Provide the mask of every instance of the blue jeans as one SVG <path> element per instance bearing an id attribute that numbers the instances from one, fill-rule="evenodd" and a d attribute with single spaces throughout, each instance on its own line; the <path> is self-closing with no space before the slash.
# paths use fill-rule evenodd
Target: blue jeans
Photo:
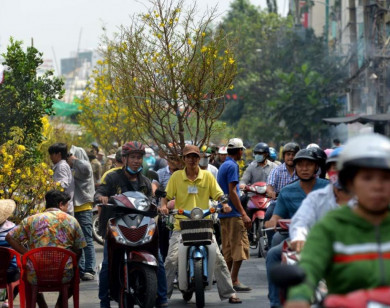
<path id="1" fill-rule="evenodd" d="M 275 265 L 279 265 L 281 262 L 281 258 L 283 242 L 280 243 L 280 244 L 273 247 L 268 251 L 266 259 L 266 266 L 268 282 L 268 297 L 270 301 L 270 306 L 279 306 L 281 305 L 280 300 L 280 293 L 279 289 L 275 284 L 270 281 L 270 271 Z"/>
<path id="2" fill-rule="evenodd" d="M 83 248 L 82 255 L 79 261 L 79 266 L 81 275 L 87 272 L 95 275 L 95 265 L 96 261 L 95 254 L 95 249 L 93 244 L 92 225 L 92 219 L 93 215 L 92 210 L 85 210 L 87 211 L 75 212 L 75 217 L 79 223 L 83 232 L 85 239 L 87 243 L 87 246 Z"/>
<path id="3" fill-rule="evenodd" d="M 100 308 L 110 308 L 109 285 L 108 260 L 107 240 L 104 244 L 103 258 L 102 267 L 100 271 L 99 278 L 99 290 Z M 159 250 L 158 258 L 157 281 L 158 284 L 156 305 L 160 305 L 168 302 L 167 295 L 167 287 L 165 269 L 162 257 Z"/>

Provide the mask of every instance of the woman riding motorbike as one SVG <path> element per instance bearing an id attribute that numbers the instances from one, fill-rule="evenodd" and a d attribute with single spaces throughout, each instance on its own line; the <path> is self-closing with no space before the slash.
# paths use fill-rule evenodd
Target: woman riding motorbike
<path id="1" fill-rule="evenodd" d="M 351 206 L 345 206 L 330 212 L 311 230 L 301 255 L 300 267 L 306 272 L 306 280 L 301 284 L 290 289 L 285 307 L 310 307 L 310 301 L 315 287 L 321 278 L 326 278 L 329 294 L 345 294 L 355 290 L 374 288 L 380 286 L 390 286 L 390 224 L 389 208 L 390 198 L 390 139 L 373 133 L 350 139 L 341 153 L 337 164 L 339 171 L 339 182 L 355 196 L 355 204 Z"/>

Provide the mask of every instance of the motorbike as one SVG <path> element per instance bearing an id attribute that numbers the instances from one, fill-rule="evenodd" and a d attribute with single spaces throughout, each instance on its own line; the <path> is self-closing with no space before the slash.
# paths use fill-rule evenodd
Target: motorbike
<path id="1" fill-rule="evenodd" d="M 390 287 L 386 286 L 383 286 L 372 289 L 362 289 L 354 291 L 344 295 L 337 294 L 324 296 L 322 300 L 317 304 L 315 305 L 316 307 L 333 308 L 384 308 L 390 306 Z M 270 273 L 270 277 L 274 283 L 280 287 L 285 289 L 301 283 L 305 280 L 305 274 L 303 270 L 296 265 L 280 265 L 272 269 Z"/>
<path id="2" fill-rule="evenodd" d="M 180 224 L 182 239 L 179 244 L 178 263 L 178 288 L 182 293 L 184 301 L 190 301 L 195 292 L 196 302 L 196 307 L 201 308 L 205 306 L 205 290 L 211 289 L 213 282 L 213 276 L 216 259 L 217 244 L 213 240 L 213 220 L 204 218 L 212 214 L 220 212 L 218 205 L 215 205 L 206 210 L 199 208 L 195 208 L 190 211 L 181 209 L 177 210 L 170 210 L 171 214 L 185 215 L 188 219 L 181 220 Z"/>
<path id="3" fill-rule="evenodd" d="M 105 244 L 104 243 L 104 240 L 102 236 L 100 235 L 99 230 L 99 220 L 98 207 L 96 204 L 92 210 L 93 214 L 92 223 L 92 231 L 93 239 L 98 243 L 101 245 Z"/>
<path id="4" fill-rule="evenodd" d="M 130 191 L 110 197 L 110 204 L 106 205 L 99 204 L 99 206 L 108 206 L 114 214 L 114 218 L 109 219 L 107 226 L 107 232 L 106 237 L 108 254 L 109 286 L 111 298 L 119 303 L 120 308 L 131 308 L 135 305 L 144 308 L 149 308 L 154 307 L 157 293 L 158 242 L 158 235 L 156 222 L 154 218 L 157 214 L 157 207 L 142 192 Z"/>
<path id="5" fill-rule="evenodd" d="M 269 205 L 271 204 L 272 199 L 266 196 L 266 188 L 267 184 L 264 182 L 257 182 L 251 185 L 246 185 L 243 190 L 244 196 L 241 198 L 243 207 L 246 208 L 248 213 L 252 220 L 252 226 L 250 230 L 248 230 L 248 236 L 250 243 L 251 249 L 258 249 L 257 256 L 265 258 L 267 253 L 268 247 L 268 242 L 266 233 L 262 232 L 264 221 L 265 214 Z"/>

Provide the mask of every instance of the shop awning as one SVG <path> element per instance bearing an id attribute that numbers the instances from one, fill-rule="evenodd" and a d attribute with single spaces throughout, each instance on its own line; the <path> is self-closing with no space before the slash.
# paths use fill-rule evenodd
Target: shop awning
<path id="1" fill-rule="evenodd" d="M 358 122 L 361 116 L 357 115 L 352 116 L 344 117 L 326 118 L 322 119 L 325 123 L 333 125 L 346 124 L 355 123 L 353 122 Z"/>
<path id="2" fill-rule="evenodd" d="M 55 112 L 55 116 L 71 116 L 82 112 L 78 109 L 78 105 L 74 102 L 70 103 L 68 103 L 58 100 L 53 100 L 53 108 Z"/>
<path id="3" fill-rule="evenodd" d="M 359 122 L 363 124 L 369 123 L 372 122 L 379 124 L 384 124 L 388 122 L 390 122 L 390 114 L 376 114 L 372 115 L 364 115 L 360 116 Z"/>

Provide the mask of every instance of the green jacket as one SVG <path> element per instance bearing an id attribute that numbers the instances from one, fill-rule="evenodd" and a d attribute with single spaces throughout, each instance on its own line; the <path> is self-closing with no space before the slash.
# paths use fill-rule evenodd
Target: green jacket
<path id="1" fill-rule="evenodd" d="M 325 278 L 327 283 L 329 294 L 345 294 L 355 290 L 372 288 L 385 285 L 390 287 L 390 215 L 388 215 L 380 225 L 374 226 L 353 212 L 350 207 L 344 206 L 329 213 L 311 229 L 301 256 L 300 265 L 305 271 L 307 276 L 305 282 L 289 290 L 288 300 L 311 300 L 314 289 L 320 279 Z"/>

